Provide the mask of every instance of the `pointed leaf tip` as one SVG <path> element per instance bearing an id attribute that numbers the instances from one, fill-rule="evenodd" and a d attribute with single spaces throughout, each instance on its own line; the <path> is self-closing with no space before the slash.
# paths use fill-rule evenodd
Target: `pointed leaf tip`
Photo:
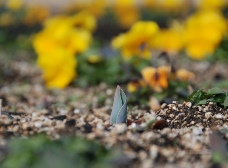
<path id="1" fill-rule="evenodd" d="M 125 94 L 119 85 L 118 84 L 115 92 L 115 93 L 113 105 L 111 114 L 110 123 L 111 124 L 122 123 L 126 123 L 127 115 L 127 99 Z"/>

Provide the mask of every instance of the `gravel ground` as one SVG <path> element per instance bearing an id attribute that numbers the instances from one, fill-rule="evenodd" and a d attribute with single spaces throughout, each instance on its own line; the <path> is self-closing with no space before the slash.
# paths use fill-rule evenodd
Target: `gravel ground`
<path id="1" fill-rule="evenodd" d="M 70 87 L 62 91 L 57 90 L 49 91 L 45 89 L 39 76 L 40 74 L 39 70 L 28 63 L 19 61 L 20 62 L 10 64 L 11 68 L 9 72 L 6 65 L 1 72 L 6 78 L 0 88 L 0 96 L 3 101 L 2 115 L 0 117 L 0 147 L 5 148 L 8 138 L 17 137 L 29 137 L 38 133 L 44 133 L 54 139 L 57 139 L 65 135 L 75 135 L 98 141 L 109 148 L 117 148 L 124 152 L 125 158 L 117 162 L 126 166 L 147 168 L 154 167 L 165 167 L 169 168 L 176 167 L 185 168 L 190 167 L 205 168 L 219 166 L 212 162 L 212 153 L 210 148 L 213 148 L 211 135 L 218 134 L 221 140 L 225 142 L 225 149 L 228 145 L 228 109 L 221 108 L 212 103 L 200 106 L 193 106 L 189 101 L 182 104 L 175 102 L 171 104 L 163 104 L 160 111 L 145 110 L 134 107 L 128 109 L 128 115 L 127 124 L 110 125 L 109 122 L 113 99 L 114 92 L 114 88 L 109 88 L 104 84 L 86 89 Z M 30 68 L 32 71 L 25 71 Z M 11 76 L 15 76 L 14 80 Z M 224 167 L 228 166 L 227 163 Z"/>

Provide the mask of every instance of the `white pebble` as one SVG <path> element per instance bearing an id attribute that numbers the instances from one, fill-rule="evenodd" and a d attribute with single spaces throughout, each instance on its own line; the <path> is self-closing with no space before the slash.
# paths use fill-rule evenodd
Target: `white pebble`
<path id="1" fill-rule="evenodd" d="M 81 112 L 80 109 L 74 109 L 73 113 L 75 114 L 79 114 Z"/>
<path id="2" fill-rule="evenodd" d="M 131 126 L 132 128 L 136 128 L 137 124 L 136 123 L 132 123 Z"/>
<path id="3" fill-rule="evenodd" d="M 192 105 L 192 103 L 191 102 L 187 102 L 186 105 L 186 106 L 190 108 Z"/>
<path id="4" fill-rule="evenodd" d="M 194 127 L 192 133 L 195 135 L 201 135 L 202 133 L 202 128 L 195 127 L 195 129 Z"/>
<path id="5" fill-rule="evenodd" d="M 125 132 L 127 127 L 126 128 L 126 124 L 116 124 L 115 126 L 117 133 L 124 133 Z"/>
<path id="6" fill-rule="evenodd" d="M 153 159 L 153 160 L 157 157 L 158 153 L 158 147 L 156 145 L 153 145 L 150 147 L 150 151 L 149 151 L 151 159 Z"/>
<path id="7" fill-rule="evenodd" d="M 210 112 L 206 112 L 205 114 L 205 118 L 208 119 L 211 117 L 212 113 Z"/>
<path id="8" fill-rule="evenodd" d="M 96 126 L 98 130 L 104 130 L 104 126 L 102 124 L 98 123 Z"/>
<path id="9" fill-rule="evenodd" d="M 109 89 L 107 91 L 106 89 L 106 94 L 109 95 L 113 95 L 113 90 Z"/>
<path id="10" fill-rule="evenodd" d="M 215 117 L 217 119 L 222 119 L 223 117 L 223 115 L 219 113 L 220 114 L 216 114 Z"/>
<path id="11" fill-rule="evenodd" d="M 40 121 L 36 121 L 35 123 L 34 121 L 34 126 L 37 128 L 41 128 L 42 124 L 42 122 Z"/>

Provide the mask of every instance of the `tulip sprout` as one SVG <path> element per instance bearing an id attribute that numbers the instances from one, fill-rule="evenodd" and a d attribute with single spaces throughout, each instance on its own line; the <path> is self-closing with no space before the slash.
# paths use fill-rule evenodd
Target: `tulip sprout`
<path id="1" fill-rule="evenodd" d="M 119 85 L 118 85 L 115 92 L 114 101 L 111 114 L 110 123 L 111 124 L 127 123 L 126 122 L 127 116 L 127 99 L 125 94 L 122 89 L 121 89 Z"/>

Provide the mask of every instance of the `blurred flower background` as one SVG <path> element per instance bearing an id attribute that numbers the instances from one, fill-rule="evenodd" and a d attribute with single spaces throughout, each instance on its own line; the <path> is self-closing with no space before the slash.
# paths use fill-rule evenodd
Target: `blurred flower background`
<path id="1" fill-rule="evenodd" d="M 227 29 L 228 21 L 227 17 L 228 11 L 227 4 L 227 0 L 200 0 L 196 1 L 176 0 L 67 0 L 59 0 L 53 1 L 45 0 L 3 0 L 0 4 L 0 46 L 18 51 L 16 50 L 26 50 L 35 54 L 36 63 L 42 72 L 42 78 L 46 87 L 50 89 L 63 89 L 69 86 L 80 87 L 87 87 L 103 83 L 113 86 L 120 84 L 124 86 L 128 93 L 130 103 L 148 104 L 148 102 L 154 96 L 159 103 L 168 101 L 167 99 L 178 99 L 185 98 L 196 87 L 200 87 L 205 85 L 204 81 L 198 82 L 200 77 L 194 66 L 200 63 L 205 62 L 212 65 L 219 61 L 227 63 L 228 46 Z M 192 66 L 188 66 L 190 62 Z M 228 88 L 228 84 L 224 86 Z"/>

